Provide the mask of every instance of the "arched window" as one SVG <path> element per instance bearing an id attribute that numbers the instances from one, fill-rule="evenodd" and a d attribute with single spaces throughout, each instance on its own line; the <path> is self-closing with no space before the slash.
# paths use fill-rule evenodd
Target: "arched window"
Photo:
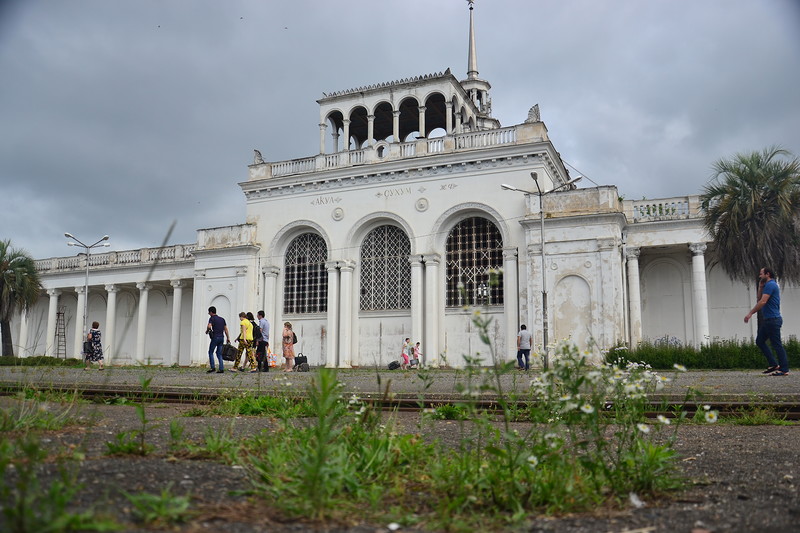
<path id="1" fill-rule="evenodd" d="M 285 256 L 284 313 L 318 313 L 327 311 L 327 273 L 325 265 L 327 258 L 327 250 L 323 237 L 312 233 L 306 233 L 297 237 L 290 243 Z"/>
<path id="2" fill-rule="evenodd" d="M 455 307 L 470 305 L 503 305 L 503 282 L 502 275 L 498 276 L 499 283 L 490 285 L 490 270 L 501 270 L 503 262 L 503 244 L 500 232 L 492 222 L 482 217 L 472 217 L 462 221 L 453 228 L 447 238 L 446 251 L 446 307 Z"/>
<path id="3" fill-rule="evenodd" d="M 366 236 L 361 249 L 360 310 L 385 310 L 410 309 L 410 242 L 408 237 L 399 227 L 385 225 L 374 229 Z"/>

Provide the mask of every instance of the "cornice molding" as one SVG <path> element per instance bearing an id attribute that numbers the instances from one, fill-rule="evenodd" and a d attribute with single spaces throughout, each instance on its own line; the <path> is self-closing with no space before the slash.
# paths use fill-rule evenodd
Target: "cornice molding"
<path id="1" fill-rule="evenodd" d="M 527 167 L 534 163 L 545 164 L 554 175 L 558 175 L 557 168 L 546 148 L 541 148 L 532 153 L 525 153 L 504 155 L 484 153 L 484 157 L 478 157 L 469 161 L 464 161 L 462 156 L 469 155 L 475 157 L 475 153 L 458 153 L 460 161 L 448 163 L 444 160 L 434 161 L 425 161 L 421 158 L 397 160 L 392 162 L 401 164 L 392 170 L 376 171 L 375 165 L 345 168 L 349 175 L 331 175 L 325 176 L 326 172 L 311 172 L 253 182 L 244 182 L 240 184 L 248 201 L 263 198 L 276 198 L 302 194 L 329 193 L 335 191 L 387 183 L 397 183 L 438 177 L 455 176 L 497 168 Z M 325 201 L 334 204 L 339 203 L 340 199 L 334 198 Z M 319 205 L 318 197 L 310 200 L 312 205 Z"/>

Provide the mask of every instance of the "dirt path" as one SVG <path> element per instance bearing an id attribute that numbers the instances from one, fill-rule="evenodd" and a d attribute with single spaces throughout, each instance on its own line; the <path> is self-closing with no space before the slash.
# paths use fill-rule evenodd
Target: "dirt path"
<path id="1" fill-rule="evenodd" d="M 582 533 L 597 532 L 800 532 L 800 499 L 797 487 L 800 482 L 800 426 L 736 426 L 718 425 L 685 425 L 680 428 L 676 449 L 682 457 L 680 465 L 691 483 L 689 488 L 672 499 L 646 503 L 643 508 L 618 511 L 600 510 L 593 514 L 558 517 L 531 516 L 528 522 L 513 531 Z M 143 458 L 106 456 L 107 442 L 120 432 L 138 427 L 138 420 L 134 407 L 127 405 L 83 405 L 78 406 L 84 424 L 42 434 L 44 443 L 54 448 L 81 447 L 86 455 L 77 476 L 83 487 L 76 505 L 79 509 L 96 504 L 96 509 L 130 525 L 129 531 L 150 531 L 135 526 L 129 504 L 121 492 L 159 491 L 171 483 L 173 492 L 191 494 L 193 508 L 201 512 L 193 521 L 170 530 L 179 532 L 222 531 L 234 533 L 320 531 L 353 533 L 387 531 L 387 524 L 316 524 L 294 521 L 286 522 L 265 503 L 254 503 L 230 493 L 248 486 L 244 469 L 209 460 L 189 460 L 172 457 L 168 452 L 170 420 L 179 420 L 187 439 L 201 439 L 208 428 L 241 436 L 257 433 L 276 424 L 265 417 L 185 417 L 180 414 L 190 408 L 183 406 L 148 406 L 147 415 L 153 425 L 147 434 L 147 441 L 156 447 L 155 452 Z M 458 438 L 457 422 L 438 421 L 430 425 L 427 436 L 448 442 Z M 399 415 L 398 424 L 405 431 L 417 431 L 414 415 Z M 8 405 L 9 399 L 0 399 L 0 406 Z"/>

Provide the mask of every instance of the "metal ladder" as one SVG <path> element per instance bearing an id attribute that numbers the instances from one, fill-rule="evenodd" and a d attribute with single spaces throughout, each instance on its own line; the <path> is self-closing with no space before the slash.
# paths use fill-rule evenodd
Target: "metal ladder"
<path id="1" fill-rule="evenodd" d="M 56 331 L 55 335 L 56 357 L 60 358 L 62 357 L 66 359 L 66 344 L 65 321 L 65 316 L 66 306 L 60 306 L 57 312 Z"/>

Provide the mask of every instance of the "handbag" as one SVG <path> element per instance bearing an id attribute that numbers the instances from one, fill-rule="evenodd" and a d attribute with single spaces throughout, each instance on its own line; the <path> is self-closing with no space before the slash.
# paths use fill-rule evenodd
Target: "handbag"
<path id="1" fill-rule="evenodd" d="M 83 342 L 83 352 L 85 355 L 89 355 L 93 353 L 93 349 L 92 342 L 87 340 Z"/>
<path id="2" fill-rule="evenodd" d="M 228 361 L 237 361 L 238 351 L 231 343 L 226 343 L 222 348 L 222 356 L 223 360 Z"/>
<path id="3" fill-rule="evenodd" d="M 293 339 L 292 343 L 297 345 L 298 339 L 295 333 L 293 332 L 292 331 Z"/>

